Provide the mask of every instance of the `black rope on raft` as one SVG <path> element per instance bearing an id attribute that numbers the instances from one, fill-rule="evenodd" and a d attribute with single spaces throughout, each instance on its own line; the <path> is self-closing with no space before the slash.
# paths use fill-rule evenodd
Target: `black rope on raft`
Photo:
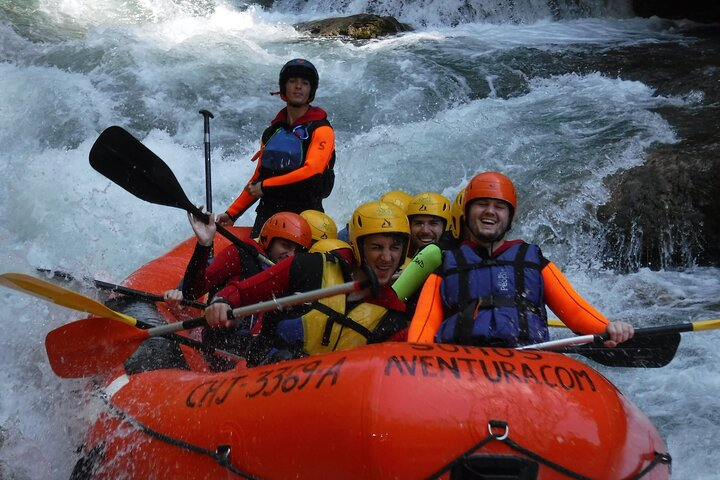
<path id="1" fill-rule="evenodd" d="M 571 478 L 577 480 L 591 480 L 591 479 L 564 467 L 552 461 L 547 459 L 536 453 L 523 447 L 509 438 L 509 428 L 506 422 L 499 420 L 490 420 L 488 423 L 489 435 L 471 448 L 436 472 L 427 478 L 432 479 L 436 479 L 453 468 L 455 466 L 465 461 L 481 448 L 493 440 L 500 441 L 504 443 L 514 450 L 523 454 L 531 459 Z M 671 458 L 668 453 L 664 453 L 655 452 L 655 456 L 648 466 L 643 469 L 636 475 L 626 480 L 638 480 L 645 476 L 657 466 L 663 464 L 671 465 Z M 502 433 L 497 432 L 502 428 Z"/>
<path id="2" fill-rule="evenodd" d="M 167 443 L 198 454 L 206 455 L 214 459 L 219 465 L 238 476 L 248 480 L 260 480 L 260 478 L 243 471 L 233 465 L 230 458 L 231 448 L 229 445 L 220 445 L 214 450 L 207 449 L 170 436 L 154 430 L 112 404 L 105 394 L 101 396 L 112 413 L 122 420 L 129 423 L 142 432 L 152 437 Z"/>

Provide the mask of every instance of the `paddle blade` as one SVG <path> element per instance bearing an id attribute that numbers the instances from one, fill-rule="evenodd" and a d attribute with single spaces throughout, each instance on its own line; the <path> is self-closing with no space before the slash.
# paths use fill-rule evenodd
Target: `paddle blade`
<path id="1" fill-rule="evenodd" d="M 91 166 L 100 173 L 137 197 L 152 203 L 180 208 L 192 212 L 195 208 L 185 194 L 175 176 L 166 163 L 128 132 L 119 126 L 111 126 L 102 132 L 91 149 L 89 156 Z"/>
<path id="2" fill-rule="evenodd" d="M 99 318 L 95 317 L 72 322 L 49 332 L 45 342 L 46 350 L 52 370 L 61 378 L 78 378 L 106 373 L 122 364 L 139 346 L 148 336 L 146 331 L 116 321 L 108 318 Z"/>
<path id="3" fill-rule="evenodd" d="M 562 350 L 563 353 L 570 353 L 579 354 L 605 366 L 620 367 L 655 368 L 663 367 L 670 363 L 675 355 L 681 339 L 679 332 L 661 335 L 637 336 L 612 348 L 605 347 L 601 345 L 588 344 L 580 347 L 573 347 Z"/>
<path id="4" fill-rule="evenodd" d="M 134 318 L 115 311 L 95 300 L 36 277 L 20 273 L 10 273 L 0 274 L 0 285 L 46 300 L 65 307 L 97 315 L 110 317 L 127 324 L 135 326 L 139 322 Z"/>

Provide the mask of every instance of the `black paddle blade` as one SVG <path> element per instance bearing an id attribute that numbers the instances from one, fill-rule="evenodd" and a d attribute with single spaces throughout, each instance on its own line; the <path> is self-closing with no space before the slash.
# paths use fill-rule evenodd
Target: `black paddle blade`
<path id="1" fill-rule="evenodd" d="M 151 203 L 179 208 L 191 213 L 206 223 L 210 220 L 208 216 L 190 202 L 175 176 L 167 164 L 128 132 L 119 126 L 111 126 L 104 130 L 95 142 L 89 154 L 91 166 L 101 174 L 137 197 Z M 244 249 L 268 265 L 274 265 L 269 259 L 236 237 L 221 225 L 216 225 L 217 231 L 239 248 Z"/>
<path id="2" fill-rule="evenodd" d="M 620 344 L 613 348 L 605 347 L 601 345 L 588 344 L 580 347 L 574 347 L 560 350 L 564 353 L 579 354 L 603 365 L 617 367 L 657 368 L 665 366 L 671 362 L 675 355 L 681 339 L 679 332 L 670 334 L 658 335 L 637 336 L 626 342 Z"/>
<path id="3" fill-rule="evenodd" d="M 97 171 L 118 185 L 137 197 L 152 203 L 180 208 L 187 211 L 197 210 L 187 197 L 175 176 L 166 163 L 128 132 L 119 126 L 111 126 L 102 132 L 91 149 L 89 156 L 91 166 Z"/>

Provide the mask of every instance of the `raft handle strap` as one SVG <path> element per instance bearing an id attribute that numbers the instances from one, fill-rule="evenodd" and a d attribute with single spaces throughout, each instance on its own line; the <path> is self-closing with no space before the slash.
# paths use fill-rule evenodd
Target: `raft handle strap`
<path id="1" fill-rule="evenodd" d="M 468 459 L 476 452 L 488 443 L 494 440 L 501 441 L 514 450 L 523 454 L 531 459 L 552 469 L 570 478 L 577 480 L 591 480 L 591 479 L 570 470 L 535 453 L 521 446 L 509 438 L 509 426 L 507 422 L 500 420 L 489 420 L 488 425 L 489 435 L 478 443 L 429 477 L 429 479 L 438 479 L 442 475 L 449 471 L 456 465 Z M 671 458 L 669 453 L 664 453 L 655 452 L 655 457 L 650 464 L 635 476 L 629 478 L 626 480 L 638 480 L 642 478 L 659 464 L 666 464 L 671 465 Z"/>
<path id="2" fill-rule="evenodd" d="M 655 456 L 648 466 L 646 467 L 634 477 L 630 480 L 634 480 L 642 478 L 659 464 L 664 464 L 668 465 L 668 473 L 670 474 L 672 471 L 672 459 L 670 454 L 666 453 L 654 452 Z"/>

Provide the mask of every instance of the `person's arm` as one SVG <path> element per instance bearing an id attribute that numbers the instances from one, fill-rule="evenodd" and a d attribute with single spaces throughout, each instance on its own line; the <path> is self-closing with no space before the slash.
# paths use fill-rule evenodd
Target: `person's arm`
<path id="1" fill-rule="evenodd" d="M 267 269 L 247 279 L 231 281 L 221 290 L 216 294 L 215 298 L 222 298 L 224 302 L 234 308 L 272 299 L 273 297 L 282 295 L 289 290 L 290 282 L 290 273 L 292 264 L 294 257 L 289 257 Z"/>
<path id="2" fill-rule="evenodd" d="M 191 213 L 188 213 L 188 218 L 197 239 L 196 245 L 181 282 L 180 287 L 176 290 L 166 292 L 166 298 L 175 303 L 183 300 L 183 298 L 194 300 L 203 295 L 207 290 L 202 291 L 201 280 L 205 276 L 205 272 L 212 250 L 213 241 L 216 231 L 216 227 L 214 218 L 211 212 L 208 212 L 209 220 L 206 224 Z"/>
<path id="3" fill-rule="evenodd" d="M 250 206 L 256 202 L 258 198 L 251 195 L 245 187 L 241 193 L 226 210 L 226 212 L 218 216 L 217 220 L 221 225 L 226 226 L 233 223 L 236 219 L 246 211 Z M 258 162 L 256 169 L 248 183 L 249 184 L 254 183 L 259 178 L 260 172 L 260 163 Z"/>
<path id="4" fill-rule="evenodd" d="M 194 250 L 191 258 L 186 268 L 181 285 L 181 291 L 184 298 L 194 300 L 200 297 L 207 292 L 205 275 L 212 248 L 211 246 L 207 246 L 197 243 Z"/>
<path id="5" fill-rule="evenodd" d="M 242 306 L 248 305 L 271 299 L 275 296 L 280 295 L 289 289 L 290 281 L 290 271 L 294 257 L 289 257 L 284 260 L 265 270 L 247 279 L 232 281 L 216 294 L 204 312 L 204 316 L 210 326 L 223 326 L 228 327 L 232 326 L 232 321 L 228 321 L 228 310 Z"/>
<path id="6" fill-rule="evenodd" d="M 303 166 L 286 174 L 269 178 L 262 181 L 262 187 L 263 191 L 276 187 L 283 186 L 299 182 L 312 177 L 312 176 L 321 174 L 327 169 L 334 150 L 334 132 L 332 127 L 324 125 L 319 127 L 313 131 L 311 143 L 310 143 Z"/>
<path id="7" fill-rule="evenodd" d="M 413 317 L 409 327 L 408 338 L 408 342 L 427 343 L 434 343 L 434 338 L 444 318 L 444 314 L 440 292 L 440 287 L 442 279 L 439 275 L 433 273 L 426 280 L 421 291 Z"/>
<path id="8" fill-rule="evenodd" d="M 601 314 L 578 294 L 572 287 L 564 276 L 551 261 L 542 270 L 546 303 L 558 316 L 564 323 L 576 333 L 591 334 L 607 333 L 610 339 L 605 342 L 605 346 L 613 347 L 632 338 L 635 330 L 632 325 L 626 322 L 618 321 L 610 321 Z"/>
<path id="9" fill-rule="evenodd" d="M 212 262 L 208 265 L 209 256 L 212 250 L 211 246 L 205 246 L 198 244 L 189 263 L 184 276 L 182 286 L 182 291 L 185 298 L 197 299 L 214 288 L 222 286 L 230 279 L 242 272 L 242 258 L 238 251 L 237 247 L 232 245 L 227 247 L 217 254 Z"/>
<path id="10" fill-rule="evenodd" d="M 551 261 L 542 270 L 545 300 L 548 307 L 573 331 L 580 334 L 599 334 L 605 331 L 610 321 L 600 313 L 577 293 L 566 278 Z"/>

